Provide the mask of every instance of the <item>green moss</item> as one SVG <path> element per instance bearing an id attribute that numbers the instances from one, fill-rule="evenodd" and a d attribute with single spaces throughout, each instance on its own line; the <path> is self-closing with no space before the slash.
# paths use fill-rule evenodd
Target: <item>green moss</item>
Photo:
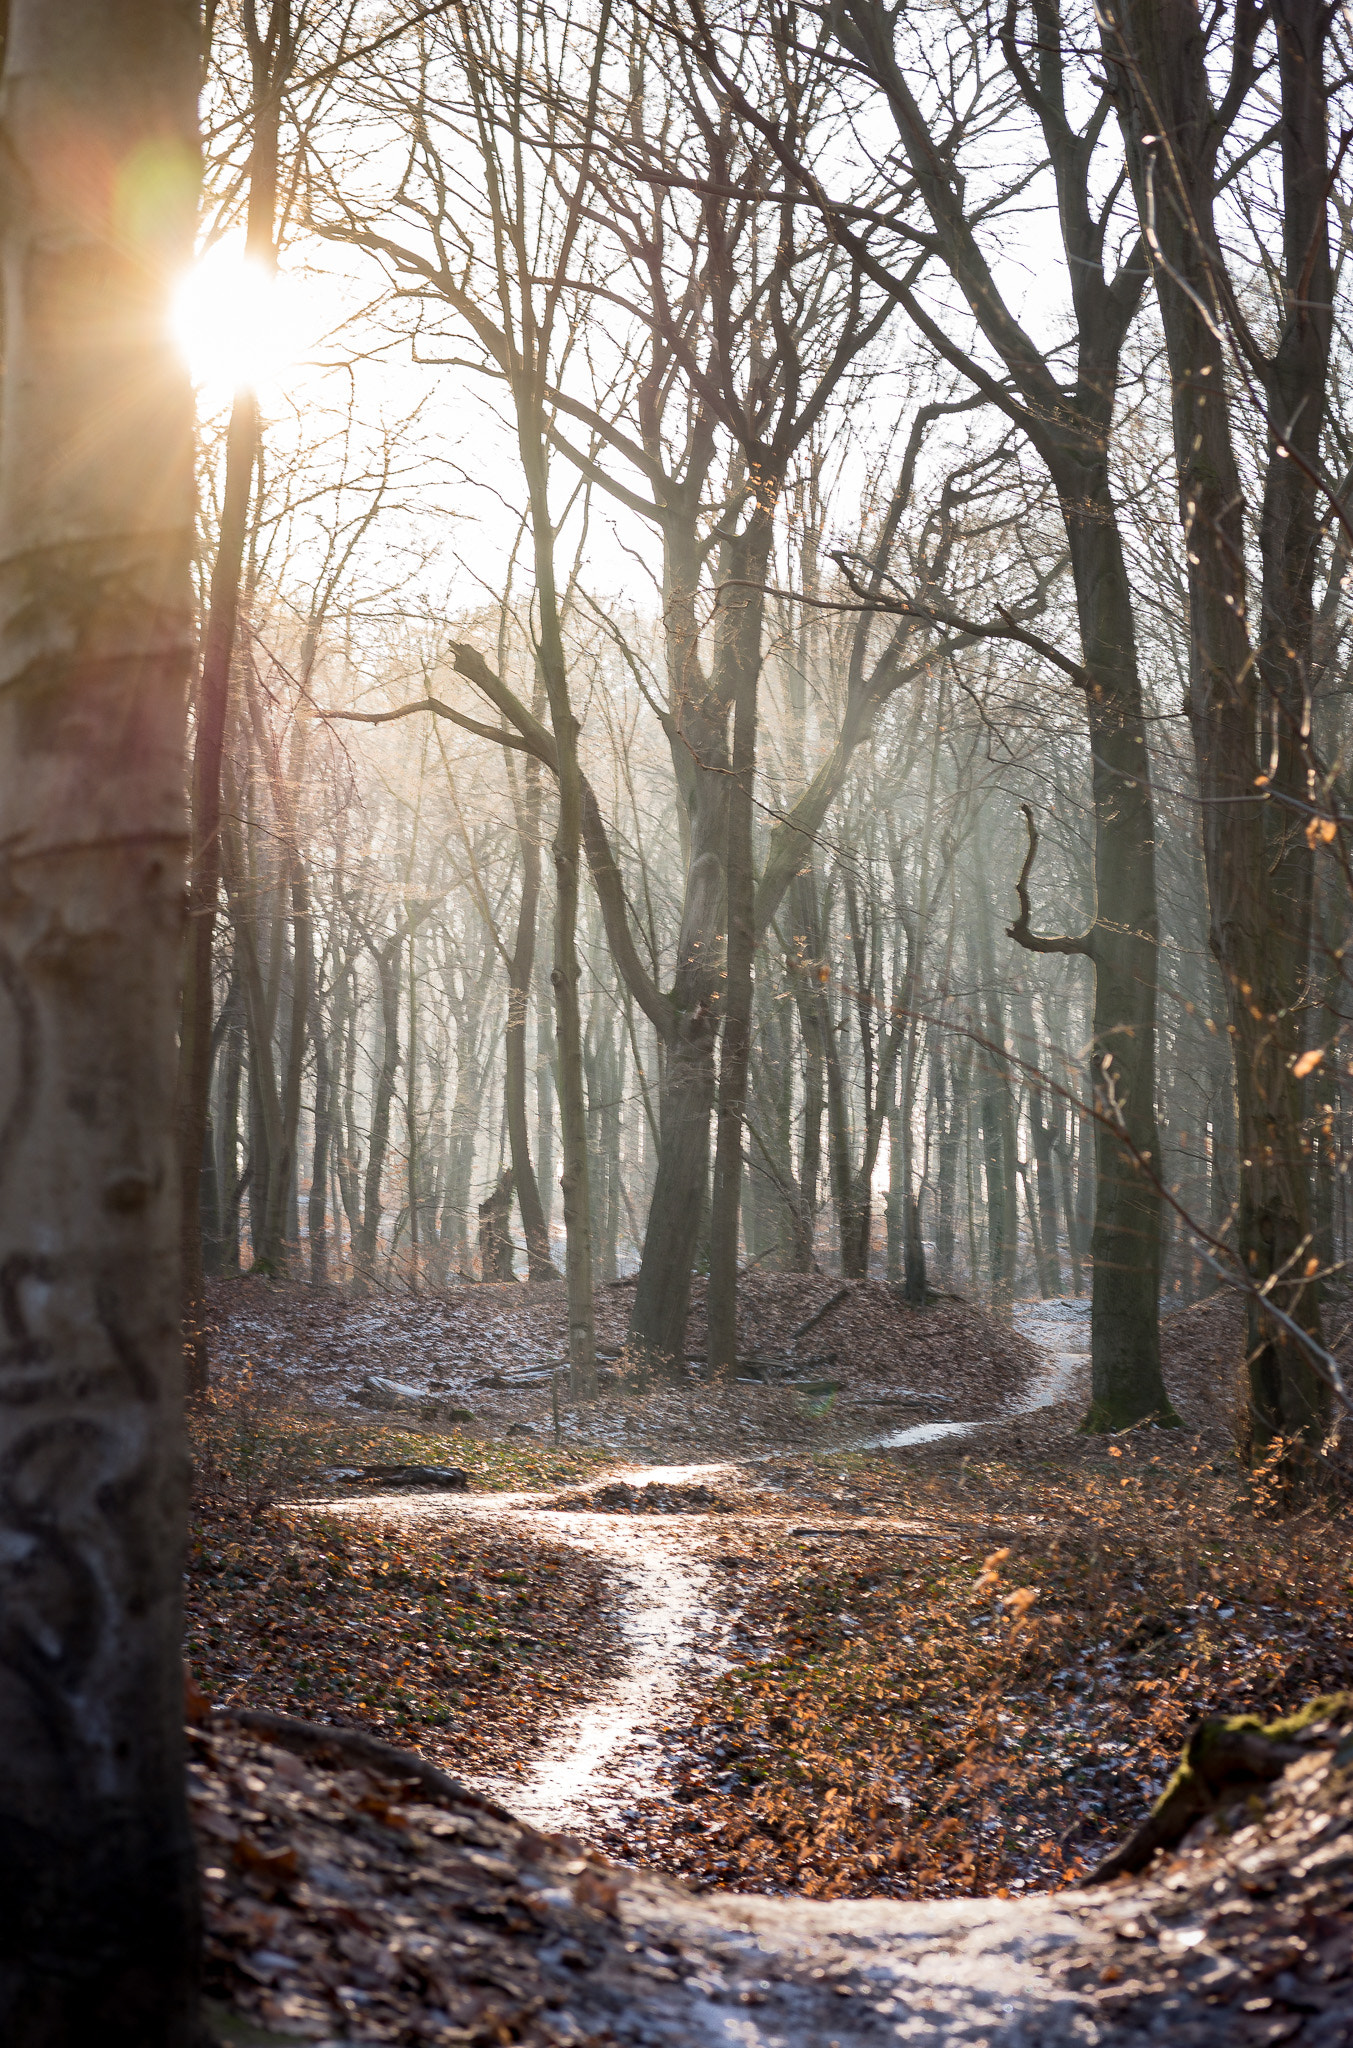
<path id="1" fill-rule="evenodd" d="M 1168 1401 L 1164 1408 L 1147 1414 L 1134 1414 L 1098 1401 L 1093 1401 L 1079 1427 L 1079 1433 L 1085 1435 L 1109 1435 L 1144 1426 L 1172 1429 L 1184 1428 L 1183 1421 Z"/>

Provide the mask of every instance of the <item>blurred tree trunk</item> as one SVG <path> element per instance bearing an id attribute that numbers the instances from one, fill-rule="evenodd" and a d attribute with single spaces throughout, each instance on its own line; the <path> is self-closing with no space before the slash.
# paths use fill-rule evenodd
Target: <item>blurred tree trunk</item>
<path id="1" fill-rule="evenodd" d="M 550 1233 L 554 1210 L 555 1183 L 554 1178 L 554 1055 L 550 1004 L 545 976 L 538 975 L 535 1076 L 537 1145 L 536 1149 L 537 1185 L 540 1197 L 545 1250 L 553 1265 Z"/>
<path id="2" fill-rule="evenodd" d="M 389 1138 L 391 1108 L 399 1062 L 399 1012 L 403 931 L 402 927 L 381 944 L 371 943 L 370 949 L 377 973 L 381 1008 L 381 1055 L 373 1096 L 366 1166 L 363 1178 L 360 1223 L 353 1233 L 354 1284 L 360 1289 L 368 1288 L 374 1278 L 383 1200 L 382 1184 Z"/>
<path id="3" fill-rule="evenodd" d="M 755 1024 L 754 1052 L 749 1077 L 751 1100 L 748 1121 L 751 1140 L 744 1194 L 743 1231 L 749 1260 L 768 1270 L 806 1270 L 799 1261 L 801 1195 L 795 1180 L 793 1156 L 793 1117 L 795 1070 L 794 1018 L 790 1005 L 767 971 L 757 974 L 754 990 Z"/>
<path id="4" fill-rule="evenodd" d="M 1006 1045 L 1005 1020 L 996 970 L 989 896 L 983 880 L 989 871 L 978 837 L 979 869 L 976 878 L 978 961 L 982 994 L 983 1034 L 992 1050 L 979 1050 L 981 1118 L 989 1230 L 991 1300 L 998 1312 L 1008 1313 L 1014 1298 L 1018 1255 L 1018 1148 L 1014 1098 L 1008 1063 L 1000 1056 Z"/>
<path id="5" fill-rule="evenodd" d="M 10 0 L 0 103 L 8 194 L 3 216 L 5 366 L 0 471 L 0 1267 L 5 1309 L 0 1511 L 5 1620 L 0 1653 L 0 2037 L 17 2048 L 187 2048 L 198 2042 L 198 1892 L 184 1796 L 180 1588 L 186 1501 L 175 1092 L 177 1003 L 184 940 L 186 695 L 192 651 L 193 449 L 189 382 L 168 341 L 164 307 L 172 276 L 190 260 L 197 176 L 198 16 L 188 0 Z M 199 1125 L 188 1160 L 194 1194 L 203 1141 Z"/>
<path id="6" fill-rule="evenodd" d="M 315 1062 L 315 1079 L 311 1183 L 308 1199 L 307 1222 L 311 1284 L 322 1288 L 330 1282 L 330 1242 L 327 1199 L 333 1119 L 333 1085 L 328 1030 L 320 1013 L 312 931 L 307 925 L 307 941 L 302 963 L 307 982 L 307 1015 Z"/>
<path id="7" fill-rule="evenodd" d="M 929 1059 L 936 1122 L 937 1170 L 937 1196 L 935 1206 L 935 1246 L 940 1278 L 947 1289 L 954 1285 L 955 1214 L 959 1155 L 961 1151 L 963 1107 L 966 1094 L 966 1064 L 972 1049 L 962 1041 L 951 1054 L 948 1070 L 938 1031 L 931 1036 Z"/>
<path id="8" fill-rule="evenodd" d="M 237 1275 L 240 1270 L 240 1207 L 245 1183 L 239 1167 L 239 1122 L 244 1063 L 243 1002 L 237 975 L 233 977 L 222 1015 L 224 1026 L 218 1078 L 218 1109 L 215 1125 L 217 1149 L 217 1180 L 220 1193 L 220 1238 L 213 1250 L 212 1271 Z"/>
<path id="9" fill-rule="evenodd" d="M 1036 1032 L 1031 993 L 1023 975 L 1012 984 L 1011 1003 L 1017 1048 L 1027 1067 L 1028 1112 L 1036 1201 L 1029 1200 L 1030 1218 L 1040 1295 L 1045 1299 L 1058 1296 L 1061 1291 L 1056 1185 L 1053 1167 L 1054 1129 L 1045 1116 L 1043 1051 Z"/>
<path id="10" fill-rule="evenodd" d="M 764 597 L 762 591 L 773 533 L 773 496 L 751 516 L 747 530 L 726 546 L 720 573 L 734 591 L 717 613 L 719 630 L 728 643 L 724 663 L 730 675 L 733 718 L 725 866 L 726 950 L 710 1235 L 710 1267 L 707 1297 L 707 1354 L 710 1372 L 734 1375 L 738 1334 L 736 1293 L 743 1172 L 743 1131 L 751 1032 L 755 943 L 755 877 L 752 824 Z"/>
<path id="11" fill-rule="evenodd" d="M 514 1253 L 510 1228 L 510 1216 L 513 1193 L 513 1170 L 509 1167 L 502 1171 L 491 1193 L 478 1205 L 478 1243 L 481 1281 L 485 1283 L 509 1282 L 515 1280 Z"/>
<path id="12" fill-rule="evenodd" d="M 505 1032 L 505 1102 L 515 1190 L 526 1242 L 529 1281 L 557 1281 L 560 1277 L 551 1258 L 547 1223 L 530 1149 L 526 1094 L 526 1037 L 528 1010 L 534 969 L 541 876 L 540 836 L 541 818 L 541 766 L 533 756 L 524 761 L 524 789 L 519 793 L 509 752 L 504 750 L 516 817 L 518 841 L 522 859 L 522 882 L 513 952 L 508 957 L 508 1011 Z"/>

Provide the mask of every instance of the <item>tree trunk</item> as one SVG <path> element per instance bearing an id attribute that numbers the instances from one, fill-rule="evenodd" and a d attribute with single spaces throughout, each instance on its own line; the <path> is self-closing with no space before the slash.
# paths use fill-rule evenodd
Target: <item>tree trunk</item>
<path id="1" fill-rule="evenodd" d="M 1074 1294 L 1079 1298 L 1083 1292 L 1083 1274 L 1080 1250 L 1080 1232 L 1073 1185 L 1073 1147 L 1071 1139 L 1060 1132 L 1053 1140 L 1053 1148 L 1058 1162 L 1063 1210 Z M 1074 1119 L 1070 1128 L 1075 1128 Z"/>
<path id="2" fill-rule="evenodd" d="M 1101 1125 L 1096 1134 L 1096 1196 L 1092 1240 L 1092 1393 L 1086 1428 L 1111 1431 L 1151 1417 L 1165 1424 L 1177 1421 L 1161 1376 L 1159 1339 L 1160 1193 L 1152 1176 L 1160 1158 L 1155 1112 L 1156 987 L 1159 968 L 1154 852 L 1155 830 L 1130 590 L 1117 525 L 1110 507 L 1098 519 L 1077 516 L 1069 524 L 1086 667 L 1102 684 L 1087 695 L 1095 796 L 1097 906 L 1092 943 L 1095 977 L 1092 1072 L 1097 1104 L 1124 1136 L 1117 1143 Z M 1089 502 L 1109 502 L 1107 479 L 1101 476 Z"/>
<path id="3" fill-rule="evenodd" d="M 714 1044 L 719 1024 L 714 1005 L 726 842 L 727 778 L 699 772 L 699 797 L 691 812 L 691 846 L 673 997 L 678 1023 L 668 1050 L 660 1098 L 659 1160 L 645 1233 L 629 1333 L 635 1348 L 660 1369 L 684 1358 L 692 1270 L 704 1212 L 709 1159 L 709 1125 L 715 1090 Z"/>
<path id="4" fill-rule="evenodd" d="M 526 1027 L 534 967 L 541 874 L 540 840 L 541 774 L 539 762 L 528 756 L 523 774 L 526 786 L 517 821 L 523 873 L 515 941 L 508 963 L 508 1009 L 504 1040 L 505 1104 L 516 1196 L 522 1219 L 528 1259 L 528 1279 L 533 1282 L 557 1281 L 560 1277 L 551 1259 L 547 1222 L 530 1150 L 526 1095 Z"/>
<path id="5" fill-rule="evenodd" d="M 977 891 L 977 929 L 983 1001 L 984 1037 L 998 1051 L 980 1051 L 980 1109 L 987 1202 L 991 1300 L 998 1313 L 1007 1314 L 1014 1300 L 1018 1251 L 1018 1166 L 1016 1125 L 1009 1069 L 1002 1055 L 1006 1044 L 1005 1024 L 997 979 L 989 900 L 984 883 L 988 863 L 983 858 L 975 880 Z"/>
<path id="6" fill-rule="evenodd" d="M 803 935 L 806 957 L 791 962 L 795 1003 L 804 1050 L 803 1097 L 803 1121 L 799 1178 L 801 1201 L 795 1243 L 795 1270 L 809 1273 L 816 1269 L 815 1246 L 821 1167 L 825 1066 L 821 1027 L 820 989 L 816 979 L 816 963 L 819 947 L 817 879 L 810 859 L 791 885 L 791 913 L 794 930 Z"/>
<path id="7" fill-rule="evenodd" d="M 220 526 L 211 582 L 197 698 L 192 783 L 193 845 L 189 884 L 189 934 L 185 954 L 180 1043 L 179 1120 L 185 1341 L 190 1395 L 205 1392 L 209 1373 L 208 1344 L 200 1316 L 204 1254 L 193 1164 L 201 1153 L 211 1081 L 212 954 L 221 876 L 220 821 L 221 773 L 241 576 L 252 480 L 260 442 L 256 395 L 242 386 L 235 394 L 228 431 Z M 252 0 L 245 25 L 250 48 L 253 136 L 250 158 L 245 253 L 249 262 L 274 268 L 282 87 L 294 59 L 289 0 L 274 0 L 267 37 L 259 36 Z"/>
<path id="8" fill-rule="evenodd" d="M 1140 247 L 1128 248 L 1115 275 L 1106 275 L 1101 199 L 1091 188 L 1093 149 L 1073 124 L 1065 95 L 1070 60 L 1060 16 L 1040 6 L 1033 15 L 1034 73 L 1017 44 L 1021 9 L 1015 0 L 1006 11 L 1002 40 L 1012 84 L 1041 126 L 1057 188 L 1058 218 L 1075 331 L 1075 378 L 1059 379 L 1005 302 L 975 229 L 958 165 L 943 154 L 897 59 L 893 38 L 899 14 L 846 0 L 834 15 L 859 64 L 883 84 L 912 175 L 927 207 L 942 255 L 987 341 L 1002 359 L 1024 431 L 1044 462 L 1056 490 L 1070 553 L 1084 666 L 1095 813 L 1096 918 L 1090 934 L 1040 948 L 1025 913 L 1013 932 L 1034 949 L 1079 952 L 1095 964 L 1094 1069 L 1099 1106 L 1122 1137 L 1100 1143 L 1093 1257 L 1091 1430 L 1117 1428 L 1153 1415 L 1173 1419 L 1159 1369 L 1158 1307 L 1160 1196 L 1152 1177 L 1158 1152 L 1154 1113 L 1158 920 L 1155 890 L 1155 827 L 1132 598 L 1107 468 L 1121 351 L 1144 290 L 1147 263 Z M 989 373 L 906 290 L 908 308 L 933 343 L 978 388 L 993 393 Z"/>
<path id="9" fill-rule="evenodd" d="M 218 1082 L 218 1111 L 216 1119 L 217 1177 L 221 1203 L 221 1233 L 211 1262 L 214 1273 L 240 1273 L 240 1208 L 245 1182 L 239 1168 L 239 1121 L 244 1059 L 244 1032 L 242 1000 L 237 979 L 233 979 L 229 995 Z"/>
<path id="10" fill-rule="evenodd" d="M 291 1250 L 286 1229 L 288 1210 L 294 1198 L 303 1065 L 307 1036 L 308 974 L 305 967 L 311 945 L 309 899 L 304 870 L 297 855 L 291 891 L 293 935 L 291 993 L 287 1031 L 287 1057 L 278 1117 L 280 1150 L 270 1161 L 265 1234 L 265 1256 L 272 1271 L 283 1276 L 289 1271 Z"/>
<path id="11" fill-rule="evenodd" d="M 188 1391 L 194 1397 L 205 1393 L 209 1379 L 209 1346 L 201 1315 L 204 1267 L 201 1217 L 194 1160 L 200 1157 L 208 1114 L 213 996 L 213 950 L 221 872 L 220 826 L 221 770 L 242 561 L 257 440 L 257 407 L 251 391 L 236 395 L 228 432 L 220 531 L 213 570 L 197 697 L 192 783 L 193 852 L 190 871 L 180 1039 L 179 1138 L 182 1199 L 181 1257 L 184 1295 L 183 1314 Z"/>
<path id="12" fill-rule="evenodd" d="M 380 947 L 371 947 L 379 981 L 382 1026 L 381 1057 L 373 1098 L 366 1168 L 363 1181 L 360 1225 L 353 1233 L 354 1278 L 359 1287 L 368 1287 L 374 1277 L 379 1230 L 382 1213 L 382 1182 L 389 1139 L 390 1115 L 399 1060 L 398 1028 L 399 1017 L 401 933 L 397 932 Z"/>
<path id="13" fill-rule="evenodd" d="M 895 1099 L 888 1107 L 887 1120 L 889 1135 L 889 1177 L 885 1200 L 886 1274 L 890 1284 L 902 1282 L 905 1268 L 904 1238 L 905 1234 L 905 1212 L 911 1177 L 904 1161 L 904 1145 L 900 1107 Z"/>
<path id="14" fill-rule="evenodd" d="M 1054 1132 L 1044 1120 L 1042 1089 L 1030 1087 L 1030 1121 L 1035 1158 L 1043 1267 L 1042 1272 L 1044 1292 L 1049 1296 L 1059 1296 L 1062 1290 L 1061 1265 L 1058 1237 L 1056 1181 L 1053 1165 Z"/>
<path id="15" fill-rule="evenodd" d="M 554 1209 L 554 1150 L 555 1132 L 553 1106 L 555 1093 L 550 998 L 544 995 L 537 1003 L 536 1064 L 537 1185 L 540 1197 L 545 1249 L 553 1265 L 550 1234 Z M 538 979 L 543 994 L 546 979 L 541 975 Z"/>
<path id="16" fill-rule="evenodd" d="M 478 1239 L 481 1279 L 485 1284 L 515 1280 L 514 1253 L 510 1229 L 510 1216 L 514 1181 L 513 1170 L 509 1167 L 503 1171 L 490 1194 L 478 1207 Z"/>
<path id="17" fill-rule="evenodd" d="M 751 1030 L 755 936 L 755 880 L 752 829 L 762 625 L 764 598 L 761 591 L 772 530 L 770 512 L 756 511 L 749 530 L 725 548 L 721 571 L 735 593 L 722 604 L 718 617 L 727 648 L 724 662 L 733 675 L 733 738 L 727 820 L 728 839 L 725 872 L 727 931 L 726 970 L 723 993 L 716 1145 L 712 1199 L 710 1268 L 707 1298 L 707 1354 L 710 1372 L 732 1378 L 737 1361 L 737 1282 L 743 1166 L 743 1130 Z"/>
<path id="18" fill-rule="evenodd" d="M 904 1259 L 904 1276 L 903 1291 L 904 1299 L 912 1306 L 924 1306 L 927 1298 L 927 1275 L 924 1248 L 921 1231 L 921 1196 L 907 1193 L 905 1198 Z"/>
<path id="19" fill-rule="evenodd" d="M 597 1391 L 592 1251 L 577 930 L 582 842 L 582 779 L 578 756 L 578 722 L 571 703 L 554 568 L 554 536 L 548 500 L 544 442 L 535 422 L 522 426 L 519 441 L 529 489 L 539 620 L 539 656 L 557 752 L 558 810 L 553 848 L 555 875 L 554 959 L 550 979 L 554 991 L 563 1168 L 561 1178 L 566 1238 L 570 1388 L 574 1398 L 594 1399 Z"/>
<path id="20" fill-rule="evenodd" d="M 10 0 L 0 105 L 9 200 L 2 217 L 5 358 L 0 473 L 0 1277 L 4 1313 L 0 1519 L 6 1583 L 0 1665 L 0 2035 L 17 2048 L 187 2048 L 198 2041 L 199 1908 L 184 1789 L 180 1592 L 186 1505 L 175 1082 L 188 832 L 184 809 L 185 703 L 192 652 L 193 454 L 190 388 L 165 331 L 167 281 L 190 259 L 197 163 L 198 18 L 188 0 Z M 189 1161 L 195 1200 L 200 1125 Z"/>
<path id="21" fill-rule="evenodd" d="M 1223 131 L 1214 111 L 1200 19 L 1188 0 L 1131 0 L 1121 18 L 1133 61 L 1123 123 L 1140 209 L 1148 212 L 1147 177 L 1166 181 L 1155 227 L 1164 258 L 1157 284 L 1172 384 L 1177 481 L 1188 568 L 1190 648 L 1189 714 L 1200 790 L 1213 948 L 1222 972 L 1234 1058 L 1239 1162 L 1238 1250 L 1244 1269 L 1298 1325 L 1319 1338 L 1319 1298 L 1306 1277 L 1311 1232 L 1310 1173 L 1293 1062 L 1309 970 L 1313 856 L 1300 813 L 1309 793 L 1307 745 L 1318 512 L 1311 470 L 1319 465 L 1332 322 L 1325 46 L 1331 16 L 1308 0 L 1281 0 L 1275 11 L 1281 103 L 1284 314 L 1276 353 L 1267 364 L 1268 470 L 1259 535 L 1263 569 L 1261 633 L 1251 641 L 1247 588 L 1244 484 L 1232 432 L 1226 384 L 1232 367 L 1218 322 L 1199 308 L 1216 302 L 1219 253 L 1214 217 L 1216 155 Z M 1248 1345 L 1253 1455 L 1261 1459 L 1277 1438 L 1315 1449 L 1328 1428 L 1329 1396 L 1300 1343 L 1250 1296 Z M 1294 801 L 1294 808 L 1254 800 L 1257 788 Z"/>
<path id="22" fill-rule="evenodd" d="M 328 1186 L 333 1114 L 333 1089 L 329 1045 L 323 1020 L 319 1014 L 311 938 L 303 962 L 307 978 L 307 1013 L 315 1059 L 315 1089 L 313 1113 L 313 1145 L 311 1183 L 308 1199 L 307 1222 L 311 1285 L 325 1288 L 330 1280 L 327 1190 Z"/>
<path id="23" fill-rule="evenodd" d="M 937 1169 L 938 1191 L 935 1224 L 935 1244 L 941 1280 L 950 1289 L 954 1283 L 955 1217 L 958 1175 L 971 1048 L 970 1044 L 959 1044 L 946 1075 L 944 1055 L 936 1034 L 929 1051 L 937 1124 Z"/>

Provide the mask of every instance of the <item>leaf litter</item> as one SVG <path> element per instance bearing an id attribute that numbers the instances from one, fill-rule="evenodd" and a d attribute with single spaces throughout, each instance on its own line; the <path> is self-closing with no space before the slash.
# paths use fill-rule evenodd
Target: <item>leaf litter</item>
<path id="1" fill-rule="evenodd" d="M 1004 1895 L 1071 1885 L 1130 1827 L 1163 1784 L 1187 1728 L 1203 1713 L 1276 1710 L 1348 1680 L 1353 1598 L 1347 1525 L 1328 1507 L 1273 1521 L 1235 1466 L 1234 1310 L 1211 1304 L 1166 1322 L 1167 1377 L 1190 1430 L 1131 1432 L 1114 1441 L 1072 1437 L 1076 1407 L 984 1428 L 980 1439 L 880 1456 L 789 1440 L 781 1455 L 645 1502 L 631 1481 L 603 1482 L 604 1445 L 505 1443 L 488 1428 L 433 1431 L 360 1421 L 306 1396 L 277 1412 L 275 1377 L 249 1359 L 223 1387 L 272 1411 L 221 1445 L 204 1444 L 203 1468 L 232 1472 L 199 1527 L 217 1546 L 224 1520 L 239 1551 L 204 1599 L 215 1626 L 236 1638 L 206 1674 L 236 1679 L 238 1696 L 360 1721 L 464 1769 L 501 1766 L 595 1680 L 603 1627 L 578 1664 L 578 1693 L 562 1657 L 502 1742 L 483 1723 L 506 1660 L 483 1626 L 458 1627 L 456 1685 L 433 1659 L 426 1601 L 457 1568 L 500 1595 L 517 1575 L 535 1599 L 588 1565 L 576 1550 L 477 1526 L 420 1536 L 279 1507 L 259 1470 L 379 1459 L 474 1463 L 473 1486 L 574 1486 L 554 1503 L 717 1516 L 727 1668 L 714 1680 L 697 1675 L 661 1737 L 666 1756 L 660 1783 L 601 1844 L 619 1859 L 654 1863 L 703 1887 L 820 1897 Z M 354 1631 L 320 1695 L 285 1643 L 305 1644 L 305 1588 L 329 1590 L 338 1540 L 358 1551 L 351 1608 L 373 1609 L 371 1632 Z M 389 1612 L 401 1650 L 401 1669 L 359 1686 Z M 931 1533 L 924 1554 L 870 1519 L 919 1516 Z M 647 1413 L 642 1434 L 672 1453 L 690 1447 Z M 577 1614 L 605 1609 L 600 1573 L 574 1603 Z M 1296 2038 L 1259 2029 L 1263 2005 L 1245 2017 L 1246 2039 Z M 454 1722 L 445 1718 L 452 1689 L 468 1704 Z"/>

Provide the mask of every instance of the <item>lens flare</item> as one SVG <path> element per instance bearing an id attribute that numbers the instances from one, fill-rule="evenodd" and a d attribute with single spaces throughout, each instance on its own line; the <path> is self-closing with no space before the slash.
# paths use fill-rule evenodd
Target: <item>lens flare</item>
<path id="1" fill-rule="evenodd" d="M 241 255 L 223 244 L 208 251 L 180 280 L 171 298 L 171 329 L 196 385 L 209 392 L 251 389 L 257 392 L 281 386 L 306 347 L 306 323 L 301 293 L 297 282 Z"/>

